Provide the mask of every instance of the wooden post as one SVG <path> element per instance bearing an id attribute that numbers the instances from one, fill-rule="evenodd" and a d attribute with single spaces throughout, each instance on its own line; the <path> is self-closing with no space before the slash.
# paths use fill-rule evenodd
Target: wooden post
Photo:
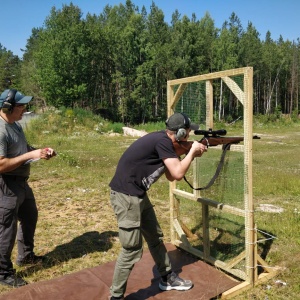
<path id="1" fill-rule="evenodd" d="M 252 188 L 253 190 L 252 181 L 252 159 L 253 121 L 253 83 L 252 79 L 253 75 L 253 69 L 249 67 L 246 70 L 244 77 L 244 93 L 245 97 L 244 108 L 244 143 L 245 147 L 244 152 L 244 195 L 245 217 L 245 225 L 246 239 L 245 243 L 246 253 L 246 266 L 248 266 L 247 271 L 247 280 L 252 286 L 254 283 L 254 269 L 255 265 L 254 256 L 255 245 L 254 230 L 254 210 L 253 197 Z"/>
<path id="2" fill-rule="evenodd" d="M 206 83 L 206 129 L 213 128 L 213 89 L 212 80 L 207 80 Z"/>

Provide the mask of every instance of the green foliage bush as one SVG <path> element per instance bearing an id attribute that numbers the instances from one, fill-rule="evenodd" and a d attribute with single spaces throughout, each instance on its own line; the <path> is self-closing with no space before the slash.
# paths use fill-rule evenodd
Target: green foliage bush
<path id="1" fill-rule="evenodd" d="M 123 133 L 123 129 L 121 129 L 125 126 L 123 125 L 125 124 L 116 122 L 114 123 L 107 123 L 106 129 L 108 132 L 121 133 L 119 134 Z"/>
<path id="2" fill-rule="evenodd" d="M 136 126 L 134 127 L 138 130 L 143 130 L 147 132 L 150 132 L 157 131 L 165 129 L 165 123 L 163 122 L 148 122 L 150 123 L 142 124 Z"/>
<path id="3" fill-rule="evenodd" d="M 280 126 L 281 127 L 288 127 L 292 125 L 293 124 L 298 124 L 300 123 L 300 119 L 299 119 L 297 114 L 290 116 L 291 115 L 275 114 L 264 115 L 260 114 L 255 116 L 254 116 L 253 120 L 254 124 L 254 127 L 263 127 L 261 126 L 272 128 Z"/>
<path id="4" fill-rule="evenodd" d="M 85 132 L 90 131 L 97 133 L 104 133 L 109 131 L 111 126 L 109 122 L 105 121 L 101 116 L 94 114 L 90 111 L 78 108 L 73 109 L 69 108 L 62 107 L 57 110 L 51 109 L 44 113 L 39 115 L 35 119 L 30 122 L 30 131 L 38 130 L 44 134 L 57 134 L 57 133 L 66 135 L 71 134 L 81 133 Z"/>

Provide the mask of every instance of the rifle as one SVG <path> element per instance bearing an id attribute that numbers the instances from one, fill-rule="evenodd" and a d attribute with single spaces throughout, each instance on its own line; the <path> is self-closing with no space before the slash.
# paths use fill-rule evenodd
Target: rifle
<path id="1" fill-rule="evenodd" d="M 237 144 L 243 141 L 245 139 L 242 137 L 224 137 L 227 133 L 226 129 L 214 130 L 211 129 L 207 130 L 195 130 L 194 133 L 196 135 L 204 135 L 198 142 L 210 147 L 219 145 L 223 145 L 223 152 L 219 164 L 215 173 L 213 177 L 208 184 L 204 187 L 198 188 L 194 188 L 187 180 L 184 175 L 184 179 L 192 189 L 197 190 L 203 190 L 208 188 L 212 185 L 219 174 L 223 165 L 225 156 L 227 150 L 229 150 L 232 144 Z M 189 152 L 192 146 L 193 141 L 180 141 L 173 143 L 174 148 L 177 155 L 180 156 Z M 253 139 L 261 139 L 257 136 L 253 136 Z"/>
<path id="2" fill-rule="evenodd" d="M 203 135 L 203 136 L 198 142 L 203 144 L 209 147 L 220 145 L 224 145 L 223 149 L 227 148 L 227 151 L 231 144 L 237 144 L 243 141 L 245 139 L 242 137 L 225 137 L 226 133 L 228 132 L 224 129 L 216 130 L 212 130 L 211 128 L 208 130 L 195 130 L 194 133 L 196 135 Z M 173 144 L 175 151 L 178 156 L 180 156 L 189 152 L 192 146 L 193 142 L 194 141 L 180 141 L 178 142 L 174 142 Z M 253 139 L 259 139 L 261 138 L 257 136 L 253 136 Z"/>

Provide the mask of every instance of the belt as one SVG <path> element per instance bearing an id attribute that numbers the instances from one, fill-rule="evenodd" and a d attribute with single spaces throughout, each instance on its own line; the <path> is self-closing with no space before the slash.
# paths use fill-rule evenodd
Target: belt
<path id="1" fill-rule="evenodd" d="M 30 176 L 23 176 L 15 175 L 11 175 L 1 174 L 1 177 L 4 179 L 12 180 L 17 181 L 27 181 L 29 177 Z"/>

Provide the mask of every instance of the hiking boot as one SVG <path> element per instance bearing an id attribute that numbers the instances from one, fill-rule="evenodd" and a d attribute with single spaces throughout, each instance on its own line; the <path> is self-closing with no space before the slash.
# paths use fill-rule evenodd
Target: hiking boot
<path id="1" fill-rule="evenodd" d="M 0 284 L 13 287 L 20 287 L 28 284 L 27 283 L 23 278 L 19 277 L 13 273 L 10 273 L 6 275 L 0 275 Z"/>
<path id="2" fill-rule="evenodd" d="M 16 261 L 16 265 L 21 266 L 31 264 L 36 264 L 44 261 L 45 260 L 45 256 L 38 256 L 33 253 L 26 256 L 25 258 L 21 259 L 17 259 Z"/>
<path id="3" fill-rule="evenodd" d="M 167 277 L 167 281 L 165 282 L 162 278 L 159 284 L 159 288 L 164 291 L 175 290 L 183 291 L 184 290 L 188 290 L 192 288 L 193 286 L 193 285 L 192 281 L 188 280 L 185 280 L 179 277 L 176 273 L 172 272 Z"/>

